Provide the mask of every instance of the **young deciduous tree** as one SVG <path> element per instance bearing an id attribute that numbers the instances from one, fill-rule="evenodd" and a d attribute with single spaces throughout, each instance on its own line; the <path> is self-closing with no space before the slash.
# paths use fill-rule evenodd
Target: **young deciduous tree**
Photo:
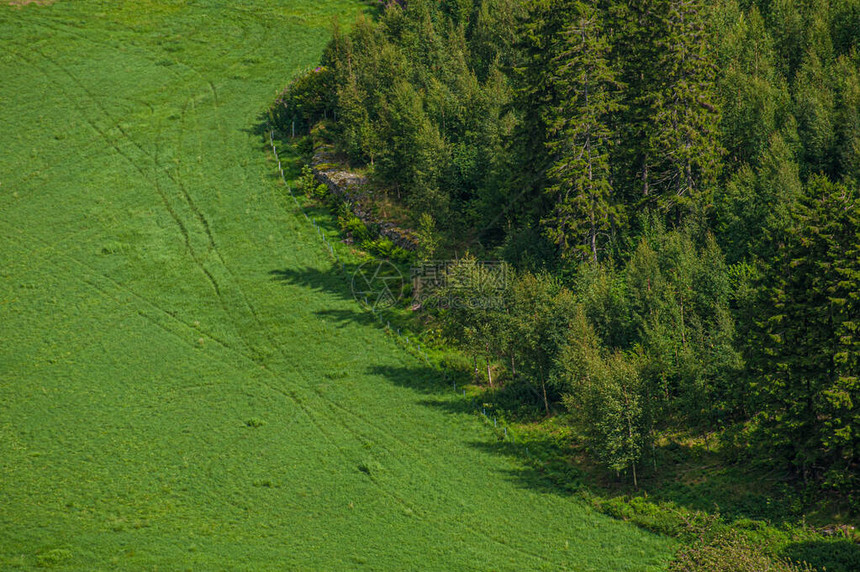
<path id="1" fill-rule="evenodd" d="M 574 300 L 570 291 L 562 287 L 559 281 L 550 275 L 525 273 L 517 278 L 513 284 L 510 302 L 510 342 L 518 365 L 518 378 L 535 388 L 539 398 L 543 403 L 546 414 L 550 415 L 550 403 L 556 401 L 560 395 L 559 389 L 554 383 L 553 370 L 560 351 L 566 340 L 574 306 Z"/>
<path id="2" fill-rule="evenodd" d="M 647 443 L 650 432 L 646 425 L 645 401 L 639 363 L 635 355 L 614 351 L 607 356 L 602 355 L 598 339 L 581 306 L 574 311 L 567 343 L 559 354 L 556 374 L 564 385 L 564 402 L 576 422 L 587 436 L 590 450 L 607 468 L 618 471 L 631 469 L 634 486 L 638 487 L 636 466 Z"/>

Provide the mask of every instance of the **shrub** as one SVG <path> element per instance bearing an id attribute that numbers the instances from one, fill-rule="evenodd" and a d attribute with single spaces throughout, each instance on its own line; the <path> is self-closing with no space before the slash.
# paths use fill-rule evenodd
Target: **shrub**
<path id="1" fill-rule="evenodd" d="M 324 200 L 329 193 L 329 189 L 327 185 L 321 183 L 314 188 L 313 193 L 314 197 L 320 200 Z"/>
<path id="2" fill-rule="evenodd" d="M 395 262 L 404 263 L 409 262 L 412 258 L 412 253 L 396 245 L 388 237 L 380 237 L 373 240 L 368 239 L 363 241 L 362 245 L 364 249 L 378 257 L 385 258 Z"/>
<path id="3" fill-rule="evenodd" d="M 306 71 L 297 75 L 279 97 L 272 110 L 272 115 L 275 122 L 284 132 L 292 133 L 293 122 L 297 131 L 307 131 L 311 125 L 327 116 L 333 108 L 333 76 L 331 71 L 323 65 Z"/>
<path id="4" fill-rule="evenodd" d="M 370 239 L 370 234 L 366 226 L 358 217 L 351 213 L 339 216 L 338 221 L 339 225 L 342 231 L 352 237 L 355 242 L 361 243 Z"/>
<path id="5" fill-rule="evenodd" d="M 307 196 L 311 196 L 315 187 L 315 178 L 312 170 L 309 165 L 304 165 L 300 176 L 297 181 L 297 189 L 302 192 Z"/>
<path id="6" fill-rule="evenodd" d="M 747 540 L 734 533 L 726 533 L 681 549 L 670 566 L 670 572 L 812 572 L 816 569 L 806 563 L 793 563 L 787 560 L 771 558 Z"/>

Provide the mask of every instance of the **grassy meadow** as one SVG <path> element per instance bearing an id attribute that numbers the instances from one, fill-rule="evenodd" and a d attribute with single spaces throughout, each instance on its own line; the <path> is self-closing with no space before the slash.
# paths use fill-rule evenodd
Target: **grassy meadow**
<path id="1" fill-rule="evenodd" d="M 261 114 L 291 75 L 317 61 L 335 15 L 346 23 L 370 4 L 344 0 L 144 2 L 82 0 L 0 7 L 0 428 L 0 569 L 212 569 L 662 570 L 672 551 L 673 542 L 594 512 L 574 497 L 536 486 L 515 459 L 497 454 L 488 431 L 429 370 L 397 345 L 356 304 L 312 228 L 289 203 L 261 134 Z"/>

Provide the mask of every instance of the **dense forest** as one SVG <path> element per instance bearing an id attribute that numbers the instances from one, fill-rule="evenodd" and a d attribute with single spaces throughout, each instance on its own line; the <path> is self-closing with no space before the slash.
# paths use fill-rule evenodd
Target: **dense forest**
<path id="1" fill-rule="evenodd" d="M 434 319 L 446 337 L 486 366 L 484 380 L 547 415 L 562 411 L 583 437 L 594 459 L 632 480 L 653 462 L 655 439 L 668 432 L 732 441 L 735 461 L 783 467 L 803 486 L 836 495 L 860 509 L 860 0 L 648 0 L 583 2 L 567 0 L 412 0 L 389 4 L 376 19 L 359 19 L 348 32 L 336 31 L 319 67 L 293 80 L 276 110 L 277 120 L 305 130 L 325 119 L 326 130 L 344 156 L 405 207 L 422 241 L 423 258 L 457 257 L 465 267 L 477 259 L 504 259 L 514 270 L 499 306 L 438 308 Z"/>

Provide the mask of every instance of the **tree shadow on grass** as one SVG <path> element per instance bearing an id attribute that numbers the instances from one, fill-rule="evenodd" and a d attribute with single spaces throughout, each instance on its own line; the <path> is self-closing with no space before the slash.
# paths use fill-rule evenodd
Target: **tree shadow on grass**
<path id="1" fill-rule="evenodd" d="M 825 570 L 829 572 L 855 572 L 860 570 L 860 546 L 848 538 L 835 538 L 831 540 L 810 541 L 793 543 L 781 552 L 783 556 L 793 561 L 805 561 L 814 566 L 819 570 Z"/>
<path id="2" fill-rule="evenodd" d="M 418 401 L 419 405 L 437 409 L 451 415 L 472 415 L 481 420 L 487 427 L 487 440 L 467 443 L 468 445 L 484 452 L 521 461 L 518 468 L 501 470 L 505 475 L 518 486 L 560 496 L 569 496 L 583 487 L 583 473 L 571 462 L 563 460 L 568 453 L 565 442 L 544 433 L 531 434 L 526 443 L 511 431 L 506 431 L 490 403 L 485 403 L 475 397 L 463 396 L 460 389 L 454 391 L 454 382 L 459 389 L 472 381 L 467 372 L 447 372 L 447 378 L 438 370 L 425 365 L 407 367 L 385 366 L 374 366 L 368 369 L 368 373 L 380 376 L 399 386 L 408 388 L 427 397 Z"/>
<path id="3" fill-rule="evenodd" d="M 270 129 L 272 129 L 269 120 L 268 112 L 260 112 L 257 116 L 252 124 L 247 127 L 240 128 L 239 131 L 256 137 L 259 141 L 258 150 L 263 151 L 270 151 L 271 149 L 269 139 Z"/>
<path id="4" fill-rule="evenodd" d="M 558 454 L 558 445 L 551 440 L 531 437 L 527 443 L 519 443 L 504 436 L 503 432 L 496 431 L 495 438 L 487 441 L 476 441 L 468 444 L 475 449 L 516 460 L 520 466 L 513 469 L 505 469 L 501 471 L 509 480 L 519 487 L 561 497 L 569 497 L 586 488 L 585 473 L 575 465 Z"/>
<path id="5" fill-rule="evenodd" d="M 426 365 L 418 365 L 413 367 L 377 366 L 369 367 L 367 371 L 370 375 L 381 376 L 395 385 L 408 388 L 418 393 L 432 395 L 453 394 L 453 381 L 446 380 L 444 374 L 438 370 Z M 444 407 L 448 400 L 442 401 L 429 400 L 418 402 L 423 405 L 435 405 Z M 457 412 L 462 413 L 467 412 L 463 410 Z"/>
<path id="6" fill-rule="evenodd" d="M 475 415 L 488 427 L 488 440 L 469 443 L 472 448 L 517 460 L 520 467 L 502 471 L 519 486 L 568 497 L 578 491 L 587 491 L 590 498 L 609 500 L 614 498 L 646 495 L 649 500 L 668 503 L 694 511 L 717 512 L 728 522 L 742 520 L 765 521 L 775 526 L 799 524 L 801 513 L 793 514 L 787 510 L 778 486 L 784 476 L 773 471 L 766 473 L 737 463 L 727 464 L 718 453 L 697 445 L 670 444 L 656 447 L 653 455 L 649 453 L 638 468 L 639 488 L 634 489 L 630 475 L 601 469 L 587 454 L 584 447 L 550 431 L 537 430 L 521 435 L 509 428 L 506 435 L 502 423 L 493 424 L 494 410 L 491 403 L 480 403 L 454 392 L 451 381 L 445 382 L 437 371 L 421 365 L 401 367 L 374 367 L 369 371 L 399 385 L 429 396 L 419 401 L 421 405 L 438 409 L 452 415 Z M 796 544 L 788 556 L 814 564 L 827 562 L 814 554 L 817 543 Z M 846 561 L 853 564 L 857 552 L 849 544 L 826 545 L 839 547 L 838 562 Z M 458 388 L 470 382 L 467 375 L 457 382 Z M 843 569 L 860 570 L 859 566 Z"/>
<path id="7" fill-rule="evenodd" d="M 696 440 L 665 444 L 648 453 L 638 469 L 639 490 L 634 489 L 629 475 L 618 475 L 599 468 L 585 455 L 582 447 L 543 431 L 532 431 L 525 443 L 511 432 L 505 436 L 501 426 L 493 426 L 494 407 L 499 407 L 510 418 L 509 401 L 515 396 L 507 394 L 516 389 L 512 386 L 493 395 L 483 394 L 479 398 L 493 403 L 476 403 L 474 399 L 460 395 L 462 388 L 472 383 L 471 371 L 447 369 L 444 373 L 419 361 L 405 366 L 373 365 L 368 372 L 399 386 L 408 388 L 427 397 L 418 404 L 439 409 L 451 415 L 475 415 L 486 422 L 491 433 L 486 442 L 472 445 L 485 451 L 518 459 L 521 468 L 507 471 L 508 477 L 525 487 L 565 495 L 586 487 L 592 496 L 606 499 L 647 493 L 650 500 L 670 502 L 680 507 L 712 513 L 716 510 L 729 522 L 741 519 L 765 520 L 777 525 L 784 523 L 797 524 L 800 514 L 793 515 L 786 510 L 779 487 L 786 477 L 773 471 L 766 473 L 736 462 L 731 464 Z M 311 267 L 271 271 L 272 279 L 335 295 L 344 300 L 353 299 L 348 280 L 336 269 L 321 270 Z M 376 315 L 355 305 L 355 309 L 340 308 L 317 311 L 319 316 L 342 327 L 352 324 L 377 327 L 381 322 Z M 815 551 L 811 543 L 808 547 L 797 545 L 794 550 Z M 406 346 L 405 339 L 396 337 L 396 343 Z M 347 277 L 358 267 L 346 267 Z M 811 562 L 811 557 L 796 556 Z"/>
<path id="8" fill-rule="evenodd" d="M 307 133 L 297 134 L 293 137 L 274 126 L 270 123 L 268 113 L 264 112 L 257 115 L 254 123 L 248 127 L 241 128 L 240 131 L 249 135 L 256 139 L 255 148 L 262 153 L 272 153 L 270 134 L 273 135 L 279 158 L 287 182 L 296 179 L 301 173 L 302 167 L 310 161 L 311 152 Z M 281 176 L 277 169 L 276 163 L 267 177 L 274 180 L 280 180 Z"/>
<path id="9" fill-rule="evenodd" d="M 581 492 L 586 498 L 607 500 L 621 496 L 648 493 L 648 498 L 655 501 L 668 501 L 680 507 L 712 513 L 716 510 L 729 522 L 739 519 L 762 519 L 777 525 L 798 520 L 787 513 L 778 496 L 771 497 L 757 485 L 765 479 L 779 480 L 779 475 L 753 474 L 750 469 L 734 466 L 721 467 L 721 456 L 700 446 L 675 443 L 657 447 L 654 456 L 644 460 L 639 475 L 640 489 L 633 489 L 628 477 L 602 470 L 589 460 L 581 446 L 576 446 L 567 439 L 545 431 L 533 431 L 527 436 L 504 430 L 503 423 L 493 424 L 496 415 L 493 404 L 478 402 L 489 397 L 485 394 L 475 399 L 461 394 L 462 388 L 473 381 L 469 371 L 439 370 L 422 362 L 408 365 L 371 365 L 367 372 L 423 396 L 417 403 L 456 416 L 473 415 L 486 426 L 487 438 L 466 444 L 483 452 L 515 460 L 516 468 L 499 468 L 500 473 L 517 486 L 561 497 L 569 497 Z M 820 569 L 825 565 L 829 571 L 860 570 L 860 549 L 848 539 L 829 541 L 809 541 L 790 544 L 781 554 L 788 559 L 806 561 Z M 335 270 L 302 268 L 271 271 L 273 279 L 337 295 L 344 299 L 352 298 L 352 294 L 342 275 Z M 377 315 L 357 308 L 318 310 L 317 315 L 342 327 L 352 324 L 370 326 L 380 324 Z M 396 343 L 405 345 L 404 338 L 396 337 Z M 651 467 L 655 459 L 658 467 L 656 473 Z"/>
<path id="10" fill-rule="evenodd" d="M 322 293 L 333 294 L 342 299 L 353 299 L 353 295 L 345 278 L 333 265 L 330 269 L 323 270 L 311 267 L 278 269 L 268 272 L 273 280 L 298 286 Z M 355 318 L 359 318 L 357 312 Z"/>
<path id="11" fill-rule="evenodd" d="M 333 322 L 337 327 L 341 328 L 345 327 L 349 324 L 374 325 L 378 325 L 379 321 L 375 315 L 369 311 L 357 311 L 346 309 L 333 309 L 329 310 L 323 310 L 315 312 L 315 315 L 325 319 L 329 322 Z"/>

